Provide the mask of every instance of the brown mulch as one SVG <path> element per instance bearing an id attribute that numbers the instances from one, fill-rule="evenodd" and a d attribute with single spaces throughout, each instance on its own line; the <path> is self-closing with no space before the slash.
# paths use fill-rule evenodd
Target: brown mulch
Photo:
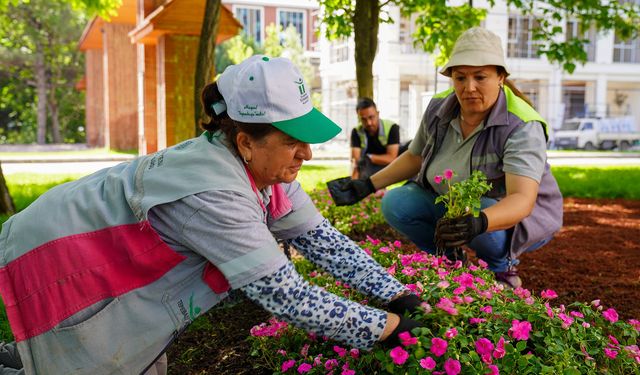
<path id="1" fill-rule="evenodd" d="M 564 204 L 564 226 L 551 242 L 541 249 L 522 256 L 519 268 L 525 287 L 536 293 L 546 289 L 554 289 L 559 295 L 554 304 L 569 304 L 576 301 L 587 302 L 598 299 L 607 307 L 615 307 L 622 319 L 640 318 L 640 201 L 617 199 L 584 199 L 566 198 Z M 267 312 L 250 302 L 244 301 L 234 307 L 214 309 L 205 316 L 213 330 L 190 330 L 179 338 L 169 350 L 169 374 L 266 374 L 270 372 L 253 368 L 257 360 L 250 355 L 250 347 L 245 340 L 251 327 L 267 320 L 269 316 Z M 367 233 L 383 240 L 394 240 L 402 237 L 386 225 L 375 228 Z M 364 233 L 351 236 L 358 240 L 363 239 Z"/>

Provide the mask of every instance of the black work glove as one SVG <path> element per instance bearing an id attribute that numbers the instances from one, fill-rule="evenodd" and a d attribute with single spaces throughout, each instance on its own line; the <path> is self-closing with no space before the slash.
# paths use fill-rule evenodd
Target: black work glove
<path id="1" fill-rule="evenodd" d="M 392 312 L 402 316 L 406 312 L 413 313 L 421 305 L 422 301 L 417 295 L 413 294 L 409 294 L 404 296 L 399 297 L 388 303 L 388 311 Z"/>
<path id="2" fill-rule="evenodd" d="M 480 215 L 476 217 L 469 215 L 457 218 L 449 219 L 440 218 L 436 226 L 435 241 L 437 245 L 446 248 L 452 248 L 461 246 L 467 244 L 474 238 L 482 233 L 486 232 L 488 224 L 487 218 L 485 213 L 480 210 Z"/>
<path id="3" fill-rule="evenodd" d="M 398 335 L 403 332 L 410 332 L 415 328 L 424 326 L 424 324 L 415 320 L 414 320 L 400 316 L 400 321 L 398 325 L 392 332 L 385 340 L 381 341 L 381 344 L 388 348 L 393 348 L 397 346 L 401 345 L 401 341 Z"/>
<path id="4" fill-rule="evenodd" d="M 357 164 L 357 168 L 361 171 L 366 167 L 369 161 L 368 157 L 365 155 L 358 160 Z"/>
<path id="5" fill-rule="evenodd" d="M 351 205 L 356 203 L 363 199 L 375 191 L 375 188 L 370 178 L 362 179 L 356 179 L 354 180 L 349 177 L 344 177 L 327 182 L 328 189 L 333 199 L 337 206 L 347 205 Z"/>

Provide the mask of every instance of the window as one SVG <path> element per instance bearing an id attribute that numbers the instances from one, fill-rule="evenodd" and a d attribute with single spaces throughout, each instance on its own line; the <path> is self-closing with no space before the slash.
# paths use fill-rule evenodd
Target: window
<path id="1" fill-rule="evenodd" d="M 565 33 L 566 40 L 577 38 L 582 39 L 586 39 L 589 41 L 584 44 L 584 48 L 587 55 L 587 61 L 595 61 L 596 39 L 597 37 L 595 28 L 593 26 L 586 30 L 581 31 L 579 25 L 578 21 L 567 21 L 566 34 Z"/>
<path id="2" fill-rule="evenodd" d="M 303 48 L 307 49 L 306 33 L 305 12 L 303 11 L 287 10 L 278 10 L 278 22 L 280 26 L 281 24 L 283 30 L 287 29 L 289 26 L 293 26 L 296 30 L 300 36 Z"/>
<path id="3" fill-rule="evenodd" d="M 613 62 L 630 63 L 640 63 L 640 38 L 632 39 L 626 41 L 622 40 L 616 33 L 614 44 L 613 53 Z"/>
<path id="4" fill-rule="evenodd" d="M 538 42 L 533 40 L 533 33 L 532 29 L 538 27 L 539 23 L 532 16 L 510 15 L 509 20 L 507 57 L 518 58 L 539 58 L 537 54 L 538 46 Z"/>
<path id="5" fill-rule="evenodd" d="M 565 107 L 564 119 L 572 118 L 577 117 L 584 117 L 588 115 L 588 107 L 585 101 L 585 86 L 563 86 L 563 103 Z"/>
<path id="6" fill-rule="evenodd" d="M 583 131 L 589 130 L 593 130 L 593 123 L 589 122 L 588 122 L 584 123 L 584 124 L 582 128 Z"/>
<path id="7" fill-rule="evenodd" d="M 349 47 L 347 38 L 340 38 L 331 42 L 330 51 L 330 62 L 335 63 L 348 61 L 349 57 Z"/>
<path id="8" fill-rule="evenodd" d="M 243 27 L 243 31 L 246 35 L 251 37 L 257 44 L 262 44 L 263 40 L 263 23 L 262 8 L 236 7 L 234 9 L 235 18 L 239 20 Z"/>

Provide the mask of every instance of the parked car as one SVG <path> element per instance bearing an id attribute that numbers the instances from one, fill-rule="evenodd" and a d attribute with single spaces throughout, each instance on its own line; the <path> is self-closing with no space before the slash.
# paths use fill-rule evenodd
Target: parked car
<path id="1" fill-rule="evenodd" d="M 636 128 L 633 117 L 608 118 L 593 118 L 573 118 L 565 121 L 560 129 L 556 130 L 554 136 L 554 147 L 559 149 L 610 150 L 617 148 L 620 150 L 628 150 L 635 144 L 640 143 L 640 133 Z"/>

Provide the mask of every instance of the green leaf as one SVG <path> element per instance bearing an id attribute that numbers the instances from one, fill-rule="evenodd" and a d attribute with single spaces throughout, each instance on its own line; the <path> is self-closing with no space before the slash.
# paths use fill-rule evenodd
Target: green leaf
<path id="1" fill-rule="evenodd" d="M 519 341 L 516 345 L 517 350 L 520 352 L 526 349 L 527 345 L 526 341 Z"/>

